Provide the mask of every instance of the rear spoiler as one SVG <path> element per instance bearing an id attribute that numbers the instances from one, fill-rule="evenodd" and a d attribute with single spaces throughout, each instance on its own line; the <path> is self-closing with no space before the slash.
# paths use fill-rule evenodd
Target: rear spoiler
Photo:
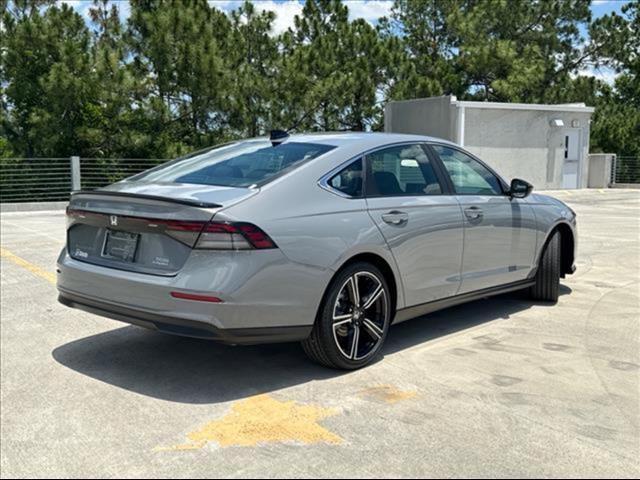
<path id="1" fill-rule="evenodd" d="M 204 208 L 219 208 L 223 206 L 215 203 L 203 202 L 196 200 L 194 200 L 150 195 L 125 192 L 98 190 L 82 190 L 71 193 L 71 200 L 75 195 L 92 196 L 108 196 L 127 197 L 161 201 L 168 203 L 180 204 Z"/>

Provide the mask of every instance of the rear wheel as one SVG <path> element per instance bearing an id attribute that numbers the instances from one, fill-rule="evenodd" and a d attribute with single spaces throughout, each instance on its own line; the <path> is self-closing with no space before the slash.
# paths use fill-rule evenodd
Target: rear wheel
<path id="1" fill-rule="evenodd" d="M 328 367 L 349 370 L 358 369 L 370 363 L 379 352 L 386 338 L 391 318 L 391 298 L 389 288 L 382 274 L 374 265 L 364 262 L 358 262 L 343 269 L 331 283 L 319 312 L 311 336 L 301 343 L 305 352 L 313 361 Z"/>
<path id="2" fill-rule="evenodd" d="M 530 294 L 533 299 L 542 301 L 557 302 L 559 294 L 560 275 L 561 263 L 560 232 L 556 231 L 550 239 L 546 246 L 541 258 L 537 273 L 535 278 L 536 282 L 530 289 Z"/>

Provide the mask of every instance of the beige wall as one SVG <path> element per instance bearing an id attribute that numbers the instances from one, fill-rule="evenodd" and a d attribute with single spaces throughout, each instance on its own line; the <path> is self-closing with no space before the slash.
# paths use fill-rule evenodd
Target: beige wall
<path id="1" fill-rule="evenodd" d="M 604 188 L 608 187 L 611 181 L 611 172 L 615 154 L 610 154 L 603 153 L 599 154 L 591 154 L 588 156 L 589 160 L 588 185 L 589 188 Z"/>
<path id="2" fill-rule="evenodd" d="M 578 121 L 580 134 L 579 188 L 587 188 L 589 166 L 588 157 L 590 112 L 543 111 L 538 109 L 482 108 L 475 107 L 464 107 L 464 147 L 494 167 L 507 181 L 515 177 L 523 178 L 533 184 L 537 190 L 562 188 L 562 171 L 564 160 L 564 141 L 565 131 L 571 128 L 574 121 Z M 387 103 L 385 110 L 385 131 L 389 132 L 428 135 L 461 143 L 458 138 L 462 107 L 457 106 L 449 96 Z M 564 127 L 550 126 L 553 119 L 562 119 Z"/>
<path id="3" fill-rule="evenodd" d="M 391 102 L 385 106 L 385 131 L 387 132 L 428 135 L 456 142 L 456 117 L 455 106 L 451 104 L 451 97 L 446 96 L 421 99 Z"/>
<path id="4" fill-rule="evenodd" d="M 579 188 L 586 188 L 588 176 L 589 113 L 557 112 L 549 111 L 466 108 L 465 116 L 465 148 L 487 162 L 508 180 L 515 177 L 523 178 L 533 184 L 537 190 L 562 188 L 562 171 L 564 159 L 564 139 L 565 131 L 570 128 L 574 120 L 578 121 L 580 134 Z M 552 127 L 551 122 L 555 119 L 562 119 L 565 127 Z"/>

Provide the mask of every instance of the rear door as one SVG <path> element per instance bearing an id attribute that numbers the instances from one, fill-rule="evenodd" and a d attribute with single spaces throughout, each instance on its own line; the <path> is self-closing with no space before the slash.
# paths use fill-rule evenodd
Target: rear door
<path id="1" fill-rule="evenodd" d="M 429 159 L 423 144 L 411 143 L 386 147 L 366 155 L 367 174 L 365 184 L 368 209 L 370 215 L 382 233 L 391 249 L 401 274 L 407 307 L 457 294 L 458 286 L 462 255 L 463 236 L 462 215 L 455 196 L 447 194 L 443 183 L 445 174 Z"/>
<path id="2" fill-rule="evenodd" d="M 462 265 L 462 283 L 459 293 L 465 293 L 524 280 L 531 270 L 534 259 L 536 243 L 536 222 L 532 207 L 523 199 L 512 198 L 506 194 L 502 181 L 487 167 L 477 159 L 457 148 L 446 145 L 432 145 L 431 147 L 440 158 L 450 180 L 463 213 L 464 227 L 464 255 Z"/>

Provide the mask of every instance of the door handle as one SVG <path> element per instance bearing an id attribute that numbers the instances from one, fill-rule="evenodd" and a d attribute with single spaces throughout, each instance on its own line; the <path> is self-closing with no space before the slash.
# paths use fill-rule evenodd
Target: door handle
<path id="1" fill-rule="evenodd" d="M 382 220 L 386 223 L 397 226 L 402 225 L 408 222 L 408 214 L 404 212 L 394 210 L 382 215 Z"/>
<path id="2" fill-rule="evenodd" d="M 476 220 L 482 218 L 483 214 L 482 210 L 478 207 L 474 206 L 470 207 L 469 207 L 464 210 L 465 216 L 470 220 Z"/>

